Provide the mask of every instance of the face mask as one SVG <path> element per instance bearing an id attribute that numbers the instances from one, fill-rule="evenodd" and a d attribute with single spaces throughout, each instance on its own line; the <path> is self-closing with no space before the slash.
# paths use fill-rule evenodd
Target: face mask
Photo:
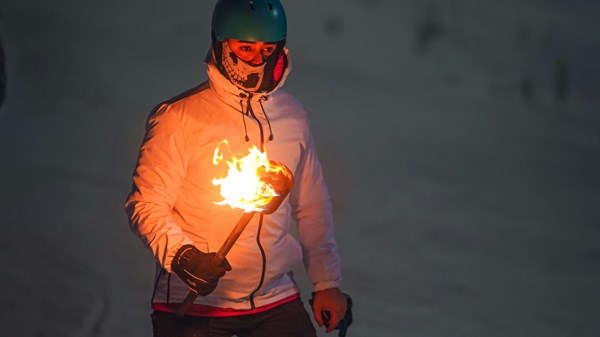
<path id="1" fill-rule="evenodd" d="M 223 68 L 232 83 L 244 90 L 252 92 L 256 91 L 260 86 L 262 84 L 265 72 L 266 61 L 259 65 L 252 65 L 238 58 L 231 50 L 227 41 L 222 43 L 222 61 Z"/>
<path id="2" fill-rule="evenodd" d="M 229 81 L 241 89 L 248 92 L 270 92 L 279 84 L 288 65 L 288 60 L 284 51 L 285 41 L 279 41 L 273 54 L 266 59 L 266 61 L 259 65 L 253 65 L 243 61 L 236 56 L 230 48 L 227 41 L 220 42 L 215 39 L 213 33 L 212 48 L 212 55 L 215 63 L 222 74 L 229 79 Z"/>

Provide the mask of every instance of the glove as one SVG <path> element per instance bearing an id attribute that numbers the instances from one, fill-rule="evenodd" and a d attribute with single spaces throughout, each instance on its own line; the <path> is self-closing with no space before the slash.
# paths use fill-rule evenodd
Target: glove
<path id="1" fill-rule="evenodd" d="M 350 326 L 353 321 L 353 316 L 352 309 L 353 303 L 351 298 L 348 294 L 344 293 L 343 294 L 347 302 L 347 307 L 346 312 L 344 318 L 340 320 L 334 330 L 338 330 L 338 337 L 345 337 L 347 332 L 348 327 Z M 325 326 L 329 327 L 330 323 L 331 313 L 327 311 L 321 311 L 321 317 Z M 313 307 L 315 293 L 313 292 L 310 300 L 309 301 L 310 306 Z"/>
<path id="2" fill-rule="evenodd" d="M 218 284 L 219 279 L 224 276 L 226 272 L 231 270 L 231 266 L 226 259 L 219 263 L 215 253 L 203 253 L 192 245 L 184 245 L 176 253 L 172 263 L 172 269 L 186 284 L 191 290 L 204 297 L 214 291 Z"/>

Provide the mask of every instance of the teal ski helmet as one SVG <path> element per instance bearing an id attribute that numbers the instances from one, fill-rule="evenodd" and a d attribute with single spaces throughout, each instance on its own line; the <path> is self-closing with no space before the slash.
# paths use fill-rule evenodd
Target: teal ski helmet
<path id="1" fill-rule="evenodd" d="M 211 27 L 214 38 L 218 41 L 222 41 L 227 38 L 231 38 L 244 41 L 255 42 L 274 42 L 286 40 L 287 30 L 287 22 L 285 12 L 283 7 L 279 0 L 218 0 L 213 11 Z"/>

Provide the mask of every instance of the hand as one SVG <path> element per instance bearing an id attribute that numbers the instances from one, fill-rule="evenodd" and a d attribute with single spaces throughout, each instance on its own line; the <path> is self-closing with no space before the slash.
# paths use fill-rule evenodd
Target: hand
<path id="1" fill-rule="evenodd" d="M 326 333 L 333 331 L 344 317 L 347 309 L 347 300 L 339 288 L 331 288 L 315 292 L 312 305 L 314 318 L 320 327 L 324 325 L 323 316 L 328 316 L 328 323 L 326 326 Z"/>
<path id="2" fill-rule="evenodd" d="M 183 245 L 177 252 L 172 263 L 172 269 L 186 284 L 191 290 L 202 296 L 210 294 L 217 287 L 219 279 L 224 276 L 226 272 L 232 270 L 229 263 L 225 258 L 220 264 L 217 260 L 216 253 L 205 253 L 200 251 L 192 245 Z"/>

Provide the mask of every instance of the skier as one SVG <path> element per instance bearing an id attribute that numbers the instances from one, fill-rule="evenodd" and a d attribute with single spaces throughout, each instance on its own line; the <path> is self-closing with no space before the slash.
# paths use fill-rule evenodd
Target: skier
<path id="1" fill-rule="evenodd" d="M 213 10 L 211 48 L 206 58 L 208 81 L 176 97 L 158 105 L 148 117 L 146 131 L 133 177 L 133 188 L 124 206 L 133 231 L 151 251 L 156 260 L 156 273 L 152 298 L 152 319 L 154 336 L 316 336 L 316 332 L 302 303 L 292 272 L 293 265 L 304 262 L 309 278 L 314 285 L 313 318 L 330 333 L 345 316 L 348 303 L 340 288 L 341 271 L 335 238 L 330 199 L 304 109 L 294 97 L 280 89 L 291 69 L 289 50 L 285 48 L 287 29 L 285 12 L 279 0 L 219 0 Z M 254 217 L 222 263 L 215 263 L 215 254 L 240 216 L 242 211 L 214 203 L 220 200 L 218 187 L 212 185 L 212 179 L 223 175 L 212 162 L 213 153 L 223 139 L 227 139 L 232 153 L 245 153 L 253 145 L 265 151 L 270 159 L 283 163 L 293 172 L 295 186 L 275 213 L 267 215 L 259 213 Z M 199 294 L 183 318 L 175 313 L 190 290 Z M 297 227 L 297 240 L 290 232 L 294 219 Z"/>

